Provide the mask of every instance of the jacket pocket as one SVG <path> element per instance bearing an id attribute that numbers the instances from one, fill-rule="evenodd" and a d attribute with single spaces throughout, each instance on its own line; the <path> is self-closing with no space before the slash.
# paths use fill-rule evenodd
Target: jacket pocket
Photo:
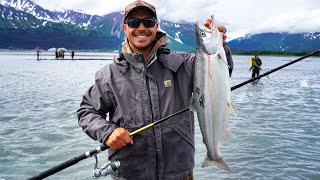
<path id="1" fill-rule="evenodd" d="M 185 125 L 182 123 L 170 124 L 169 126 L 182 137 L 194 148 L 195 148 L 194 143 L 194 123 L 189 120 L 189 121 L 186 119 L 181 121 L 184 122 L 188 124 L 189 125 Z"/>

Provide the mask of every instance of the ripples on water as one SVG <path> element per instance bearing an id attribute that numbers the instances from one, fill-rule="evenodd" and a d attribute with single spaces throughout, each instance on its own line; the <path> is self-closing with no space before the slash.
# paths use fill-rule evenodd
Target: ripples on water
<path id="1" fill-rule="evenodd" d="M 234 136 L 220 148 L 233 173 L 229 173 L 215 167 L 201 168 L 201 164 L 205 156 L 206 150 L 202 142 L 202 137 L 198 126 L 196 126 L 196 162 L 194 171 L 195 179 L 320 179 L 320 85 L 320 58 L 309 58 L 263 78 L 256 84 L 250 84 L 233 91 L 232 98 L 237 110 L 237 115 L 232 117 L 229 122 Z M 0 179 L 26 179 L 66 160 L 79 155 L 100 145 L 93 141 L 84 134 L 77 123 L 76 112 L 83 94 L 93 82 L 95 72 L 110 61 L 35 61 L 33 52 L 14 57 L 14 53 L 0 52 L 0 127 Z M 52 176 L 47 179 L 90 179 L 94 163 L 94 158 L 89 158 Z M 248 79 L 250 75 L 248 68 L 249 56 L 234 56 L 235 68 L 232 79 L 232 84 L 235 85 Z M 298 57 L 272 57 L 262 56 L 263 66 L 263 72 L 279 66 Z M 100 163 L 104 163 L 108 153 L 100 153 Z"/>

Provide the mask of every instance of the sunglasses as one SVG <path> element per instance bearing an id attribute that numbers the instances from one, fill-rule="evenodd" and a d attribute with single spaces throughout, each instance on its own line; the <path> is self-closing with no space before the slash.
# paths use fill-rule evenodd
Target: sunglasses
<path id="1" fill-rule="evenodd" d="M 142 22 L 143 24 L 146 28 L 150 28 L 155 26 L 156 22 L 156 19 L 154 18 L 146 18 L 142 19 L 133 18 L 125 20 L 125 24 L 126 24 L 131 28 L 137 28 L 139 27 Z"/>

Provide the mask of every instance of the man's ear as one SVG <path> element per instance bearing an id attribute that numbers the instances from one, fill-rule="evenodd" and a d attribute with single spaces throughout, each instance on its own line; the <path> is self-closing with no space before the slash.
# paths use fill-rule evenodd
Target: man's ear
<path id="1" fill-rule="evenodd" d="M 122 26 L 123 31 L 126 31 L 127 26 L 125 26 L 127 25 L 123 23 Z"/>

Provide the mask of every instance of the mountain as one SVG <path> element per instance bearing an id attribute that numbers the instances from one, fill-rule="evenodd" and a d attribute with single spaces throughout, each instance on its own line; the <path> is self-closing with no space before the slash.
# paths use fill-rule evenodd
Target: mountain
<path id="1" fill-rule="evenodd" d="M 61 12 L 51 11 L 47 10 L 36 4 L 30 0 L 2 0 L 0 3 L 0 39 L 1 41 L 0 48 L 19 48 L 32 49 L 36 47 L 46 48 L 63 46 L 67 48 L 78 49 L 100 49 L 111 50 L 118 49 L 123 41 L 124 35 L 121 27 L 123 14 L 119 12 L 110 13 L 104 16 L 89 15 L 82 12 L 69 10 Z M 194 49 L 195 43 L 193 25 L 189 23 L 173 23 L 166 21 L 161 21 L 159 27 L 163 30 L 168 31 L 169 48 L 182 51 L 190 51 Z"/>
<path id="2" fill-rule="evenodd" d="M 15 49 L 19 48 L 28 49 L 32 49 L 39 47 L 46 49 L 53 47 L 64 47 L 68 49 L 90 49 L 113 50 L 119 49 L 124 38 L 124 34 L 122 28 L 123 14 L 120 12 L 115 12 L 102 16 L 94 15 L 90 15 L 80 11 L 66 10 L 68 11 L 49 11 L 36 4 L 31 0 L 0 0 L 0 48 L 6 48 Z M 232 40 L 228 44 L 234 53 L 260 50 L 273 51 L 290 51 L 294 52 L 301 51 L 310 51 L 320 49 L 319 33 L 301 33 L 297 34 L 281 33 L 264 33 L 250 35 Z M 159 29 L 167 33 L 169 42 L 168 47 L 177 51 L 184 51 L 193 52 L 195 49 L 195 35 L 194 24 L 186 22 L 175 23 L 165 20 L 159 19 Z"/>
<path id="3" fill-rule="evenodd" d="M 6 7 L 10 7 L 20 12 L 24 12 L 33 16 L 40 20 L 43 20 L 51 22 L 60 23 L 60 22 L 65 23 L 69 23 L 80 26 L 85 27 L 94 22 L 100 19 L 102 17 L 95 15 L 89 15 L 82 12 L 69 10 L 68 11 L 58 12 L 52 12 L 43 8 L 40 6 L 34 3 L 30 0 L 2 0 L 0 3 L 1 5 Z"/>
<path id="4" fill-rule="evenodd" d="M 311 51 L 315 51 L 320 49 L 320 32 L 315 32 L 313 33 L 267 33 L 248 35 L 244 37 L 238 38 L 228 42 L 228 44 L 231 48 L 233 52 L 237 52 L 260 51 L 279 51 L 292 52 Z"/>

